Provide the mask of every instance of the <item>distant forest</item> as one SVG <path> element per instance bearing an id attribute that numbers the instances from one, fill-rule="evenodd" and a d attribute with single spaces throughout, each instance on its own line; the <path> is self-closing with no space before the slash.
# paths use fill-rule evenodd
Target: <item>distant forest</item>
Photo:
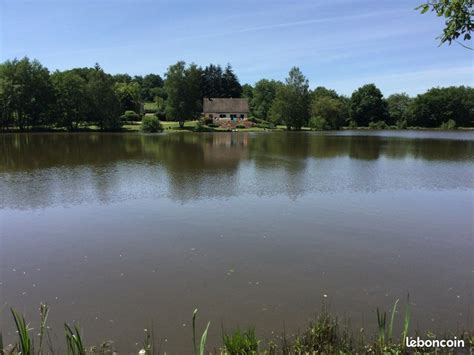
<path id="1" fill-rule="evenodd" d="M 25 58 L 6 61 L 0 65 L 0 130 L 5 131 L 13 130 L 64 129 L 72 131 L 93 125 L 101 130 L 120 130 L 124 122 L 133 120 L 140 121 L 145 114 L 155 116 L 160 120 L 179 121 L 181 125 L 187 120 L 201 119 L 203 98 L 243 97 L 249 99 L 252 121 L 274 125 L 284 125 L 294 131 L 306 126 L 316 130 L 340 129 L 344 127 L 395 128 L 402 129 L 410 127 L 443 128 L 474 127 L 474 88 L 462 86 L 457 87 L 433 88 L 415 97 L 411 97 L 404 93 L 393 94 L 385 98 L 380 90 L 373 84 L 367 84 L 355 90 L 350 97 L 344 96 L 331 89 L 323 87 L 309 88 L 308 80 L 298 68 L 292 68 L 284 82 L 266 79 L 261 79 L 252 86 L 248 84 L 241 85 L 231 66 L 209 65 L 203 68 L 196 65 L 179 62 L 170 66 L 163 77 L 157 74 L 133 77 L 127 74 L 108 74 L 97 64 L 93 67 L 51 72 L 38 61 Z"/>

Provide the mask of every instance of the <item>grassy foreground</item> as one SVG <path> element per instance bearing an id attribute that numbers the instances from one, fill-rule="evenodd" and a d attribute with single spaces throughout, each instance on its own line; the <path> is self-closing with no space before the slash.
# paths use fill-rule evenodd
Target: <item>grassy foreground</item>
<path id="1" fill-rule="evenodd" d="M 210 348 L 206 346 L 207 334 L 212 323 L 208 322 L 206 327 L 200 330 L 196 328 L 197 308 L 192 314 L 192 334 L 183 334 L 183 341 L 190 342 L 192 337 L 194 355 L 214 354 L 227 355 L 265 354 L 413 354 L 472 354 L 474 350 L 474 335 L 469 332 L 455 335 L 451 334 L 439 337 L 429 332 L 425 334 L 414 333 L 421 338 L 425 340 L 455 339 L 464 341 L 464 348 L 407 348 L 405 338 L 409 336 L 410 318 L 409 303 L 405 308 L 400 335 L 395 335 L 394 330 L 398 304 L 398 299 L 391 310 L 387 320 L 387 313 L 380 311 L 377 307 L 377 319 L 378 329 L 377 334 L 368 337 L 362 329 L 356 334 L 350 330 L 348 326 L 340 327 L 337 317 L 333 317 L 324 309 L 319 317 L 309 324 L 303 332 L 290 338 L 284 332 L 278 341 L 271 341 L 264 343 L 256 336 L 255 330 L 251 328 L 243 331 L 239 329 L 229 333 L 222 329 L 222 345 L 218 348 Z M 17 330 L 18 338 L 16 343 L 5 347 L 0 333 L 0 355 L 28 355 L 59 354 L 63 350 L 54 348 L 46 325 L 49 311 L 48 305 L 40 304 L 40 323 L 36 338 L 23 316 L 11 308 L 12 317 Z M 86 345 L 81 328 L 76 324 L 64 323 L 64 341 L 68 355 L 107 355 L 118 354 L 119 349 L 114 349 L 111 341 L 107 341 L 98 346 Z M 154 355 L 167 354 L 155 345 L 155 333 L 146 329 L 142 347 L 136 351 L 140 355 Z"/>

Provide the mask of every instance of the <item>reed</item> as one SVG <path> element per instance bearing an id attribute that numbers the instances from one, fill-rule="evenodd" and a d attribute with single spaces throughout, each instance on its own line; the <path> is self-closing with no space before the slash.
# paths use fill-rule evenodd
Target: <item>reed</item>
<path id="1" fill-rule="evenodd" d="M 409 302 L 408 296 L 399 339 L 395 334 L 394 330 L 399 300 L 397 299 L 392 307 L 389 321 L 387 323 L 387 313 L 377 308 L 377 332 L 373 340 L 366 340 L 362 329 L 360 333 L 360 341 L 354 342 L 355 337 L 349 326 L 341 328 L 337 317 L 332 317 L 324 307 L 321 315 L 308 325 L 303 332 L 289 338 L 285 333 L 280 338 L 280 345 L 276 338 L 265 343 L 259 340 L 254 329 L 250 328 L 244 331 L 237 329 L 232 332 L 222 332 L 222 345 L 211 353 L 206 349 L 207 337 L 211 322 L 208 322 L 198 340 L 197 333 L 197 319 L 198 309 L 194 310 L 192 317 L 192 338 L 194 355 L 216 354 L 223 355 L 229 355 L 318 354 L 443 354 L 472 353 L 474 344 L 474 336 L 468 332 L 457 334 L 457 338 L 465 341 L 466 349 L 406 349 L 405 344 L 405 339 L 408 335 L 411 318 Z M 17 343 L 5 349 L 2 334 L 0 332 L 0 355 L 33 355 L 62 354 L 61 349 L 54 349 L 50 341 L 50 349 L 44 350 L 44 337 L 49 335 L 46 325 L 50 308 L 43 303 L 40 307 L 40 321 L 38 337 L 38 346 L 35 350 L 33 339 L 30 335 L 31 330 L 23 315 L 11 309 L 18 336 Z M 83 338 L 81 328 L 76 324 L 70 325 L 65 322 L 64 326 L 67 355 L 112 355 L 117 354 L 111 342 L 106 342 L 97 347 L 92 346 L 86 347 Z M 138 351 L 138 355 L 167 355 L 155 347 L 155 336 L 151 325 L 150 330 L 145 329 L 146 334 L 142 349 Z M 436 339 L 435 335 L 429 332 L 424 335 L 428 339 Z M 450 338 L 445 334 L 444 338 Z"/>

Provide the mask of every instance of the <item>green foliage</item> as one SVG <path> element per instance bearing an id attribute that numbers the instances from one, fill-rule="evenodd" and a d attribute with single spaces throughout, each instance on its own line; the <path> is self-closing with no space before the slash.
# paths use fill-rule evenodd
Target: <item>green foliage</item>
<path id="1" fill-rule="evenodd" d="M 141 100 L 146 101 L 153 101 L 156 96 L 161 96 L 162 92 L 161 90 L 164 84 L 164 82 L 160 75 L 154 74 L 149 74 L 144 76 L 140 83 L 140 96 Z"/>
<path id="2" fill-rule="evenodd" d="M 249 103 L 251 104 L 254 94 L 254 88 L 249 84 L 246 84 L 242 85 L 242 92 L 241 97 L 249 99 Z"/>
<path id="3" fill-rule="evenodd" d="M 87 82 L 83 77 L 72 71 L 67 71 L 61 72 L 57 71 L 51 75 L 51 77 L 56 97 L 56 103 L 55 112 L 57 119 L 56 124 L 61 127 L 65 127 L 70 130 L 77 129 L 82 124 L 86 122 L 89 108 L 89 103 L 91 100 L 87 88 Z"/>
<path id="4" fill-rule="evenodd" d="M 394 124 L 401 128 L 406 127 L 409 122 L 412 122 L 413 116 L 412 107 L 413 99 L 409 97 L 405 92 L 400 94 L 394 94 L 389 96 L 386 101 L 388 109 L 389 116 L 389 120 L 386 124 Z"/>
<path id="5" fill-rule="evenodd" d="M 339 99 L 340 98 L 336 91 L 334 90 L 325 88 L 325 87 L 320 86 L 318 87 L 312 91 L 311 95 L 313 100 L 320 97 L 327 97 L 335 99 Z"/>
<path id="6" fill-rule="evenodd" d="M 456 127 L 456 122 L 453 120 L 451 119 L 446 122 L 443 122 L 440 127 L 441 129 L 450 130 L 455 129 Z"/>
<path id="7" fill-rule="evenodd" d="M 242 332 L 238 329 L 231 334 L 223 333 L 223 342 L 225 349 L 226 354 L 233 355 L 244 355 L 258 354 L 258 345 L 259 341 L 256 336 L 254 328 L 251 328 L 247 330 Z"/>
<path id="8" fill-rule="evenodd" d="M 80 328 L 76 325 L 72 328 L 65 322 L 65 334 L 67 347 L 69 355 L 86 355 L 86 351 L 83 344 Z"/>
<path id="9" fill-rule="evenodd" d="M 410 320 L 411 316 L 410 307 L 410 300 L 408 295 L 399 337 L 395 335 L 394 326 L 397 318 L 398 300 L 393 304 L 389 321 L 386 313 L 377 308 L 377 334 L 375 338 L 367 341 L 364 336 L 364 329 L 361 330 L 356 340 L 349 324 L 341 327 L 337 317 L 333 317 L 323 308 L 322 313 L 301 332 L 294 337 L 288 338 L 285 333 L 281 337 L 280 345 L 271 340 L 266 344 L 261 344 L 252 328 L 242 332 L 238 329 L 230 334 L 223 332 L 221 354 L 226 355 L 269 354 L 411 354 L 414 350 L 405 348 L 405 340 L 409 333 Z M 43 352 L 42 348 L 34 349 L 28 326 L 23 316 L 12 310 L 13 317 L 17 328 L 19 341 L 12 347 L 5 349 L 0 335 L 0 354 L 18 355 L 51 354 L 59 353 L 51 343 L 48 351 Z M 105 342 L 98 346 L 86 347 L 80 329 L 77 325 L 71 326 L 65 323 L 65 336 L 68 355 L 110 355 L 117 354 L 110 342 Z M 193 313 L 192 322 L 192 331 L 193 353 L 197 355 L 206 355 L 206 344 L 210 321 L 198 339 L 196 332 L 197 308 Z M 155 345 L 155 338 L 152 325 L 151 331 L 145 330 L 145 339 L 139 355 L 157 355 L 162 354 Z M 462 352 L 466 349 L 417 349 L 415 354 L 453 354 L 458 350 Z M 474 347 L 474 337 L 468 332 L 464 332 L 456 337 L 465 341 L 467 349 Z M 48 310 L 43 304 L 40 308 L 41 319 L 40 330 L 45 327 Z M 433 334 L 428 332 L 425 336 L 433 340 L 438 338 Z"/>
<path id="10" fill-rule="evenodd" d="M 327 127 L 318 129 L 338 129 L 342 127 L 345 123 L 348 115 L 345 103 L 337 97 L 331 96 L 317 95 L 313 97 L 311 104 L 311 117 L 316 119 L 314 120 L 310 119 L 310 125 L 319 122 L 323 119 Z M 320 120 L 316 120 L 317 117 Z"/>
<path id="11" fill-rule="evenodd" d="M 289 130 L 294 129 L 299 130 L 308 122 L 310 109 L 310 98 L 308 81 L 299 69 L 295 67 L 290 70 L 289 75 L 285 82 L 285 84 L 278 87 L 276 93 L 271 109 L 271 117 L 274 122 L 281 122 L 286 125 Z"/>
<path id="12" fill-rule="evenodd" d="M 309 121 L 309 127 L 314 130 L 330 130 L 331 128 L 326 119 L 319 115 L 317 116 L 312 116 Z"/>
<path id="13" fill-rule="evenodd" d="M 230 65 L 223 70 L 220 66 L 211 65 L 202 70 L 194 64 L 187 66 L 183 61 L 169 67 L 164 86 L 160 76 L 153 74 L 132 77 L 126 74 L 108 75 L 98 64 L 92 68 L 79 68 L 50 74 L 38 61 L 26 58 L 0 63 L 0 131 L 15 129 L 22 131 L 59 129 L 76 130 L 91 126 L 104 130 L 121 130 L 123 122 L 140 120 L 143 96 L 152 97 L 153 102 L 145 102 L 145 112 L 154 113 L 160 121 L 177 120 L 182 129 L 185 121 L 197 119 L 202 112 L 202 96 L 226 97 L 239 95 L 249 98 L 253 121 L 263 128 L 272 128 L 269 122 L 274 125 L 284 124 L 289 129 L 299 129 L 307 124 L 314 129 L 339 129 L 346 124 L 351 128 L 363 127 L 384 128 L 391 126 L 401 129 L 414 126 L 419 127 L 451 129 L 455 127 L 474 127 L 474 88 L 462 86 L 456 87 L 433 88 L 413 99 L 404 93 L 391 95 L 385 100 L 379 89 L 372 84 L 365 85 L 354 92 L 350 99 L 339 95 L 333 90 L 321 87 L 309 92 L 307 80 L 297 68 L 292 69 L 285 83 L 264 79 L 257 82 L 254 88 L 248 84 L 241 87 Z"/>
<path id="14" fill-rule="evenodd" d="M 408 294 L 407 301 L 402 328 L 402 333 L 399 341 L 395 340 L 393 333 L 395 316 L 397 312 L 397 307 L 399 302 L 398 298 L 395 302 L 391 312 L 390 322 L 387 325 L 387 316 L 386 311 L 382 314 L 378 307 L 376 310 L 378 329 L 377 343 L 379 352 L 384 353 L 391 349 L 405 346 L 405 340 L 408 334 L 410 319 L 409 296 Z"/>
<path id="15" fill-rule="evenodd" d="M 373 129 L 380 130 L 389 128 L 389 126 L 383 121 L 378 121 L 376 122 L 370 122 L 368 127 L 371 129 Z"/>
<path id="16" fill-rule="evenodd" d="M 166 119 L 177 120 L 182 128 L 185 121 L 198 118 L 201 110 L 201 94 L 200 89 L 201 71 L 194 63 L 187 67 L 185 63 L 181 61 L 169 67 L 166 74 L 165 87 L 168 97 L 166 103 Z"/>
<path id="17" fill-rule="evenodd" d="M 142 120 L 142 124 L 141 127 L 142 131 L 149 133 L 154 133 L 163 131 L 163 128 L 160 121 L 159 120 L 155 115 L 145 115 Z"/>
<path id="18" fill-rule="evenodd" d="M 444 17 L 445 21 L 443 32 L 438 38 L 442 44 L 446 42 L 450 44 L 455 41 L 460 37 L 467 42 L 471 39 L 471 32 L 474 28 L 474 19 L 473 0 L 431 0 L 415 8 L 423 14 L 429 11 L 435 12 L 438 17 Z M 469 49 L 471 48 L 463 44 L 460 44 Z"/>
<path id="19" fill-rule="evenodd" d="M 350 118 L 356 122 L 358 126 L 368 126 L 370 122 L 385 121 L 389 118 L 388 114 L 387 105 L 380 90 L 373 84 L 367 84 L 354 91 L 351 97 L 350 104 Z"/>
<path id="20" fill-rule="evenodd" d="M 223 71 L 220 65 L 209 64 L 211 65 L 205 67 L 202 71 L 202 75 L 200 84 L 201 96 L 203 98 L 237 98 L 242 96 L 242 87 L 239 82 L 239 81 L 230 64 L 229 63 Z"/>
<path id="21" fill-rule="evenodd" d="M 282 83 L 272 80 L 262 79 L 256 83 L 253 92 L 253 97 L 251 101 L 251 107 L 252 113 L 256 118 L 264 120 L 269 120 L 269 112 L 275 98 L 277 89 Z"/>
<path id="22" fill-rule="evenodd" d="M 198 348 L 196 342 L 196 319 L 198 310 L 196 308 L 193 313 L 192 321 L 193 335 L 193 344 L 194 354 L 197 355 L 199 352 L 199 355 L 204 355 L 205 353 L 206 342 L 208 330 L 210 325 L 210 322 L 208 322 L 206 327 L 201 337 L 201 339 L 199 345 L 199 351 L 198 353 Z"/>
<path id="23" fill-rule="evenodd" d="M 22 355 L 32 355 L 34 354 L 32 341 L 29 334 L 29 329 L 26 323 L 23 315 L 17 313 L 15 310 L 11 309 L 14 320 L 18 334 L 19 340 L 19 348 Z"/>
<path id="24" fill-rule="evenodd" d="M 86 86 L 87 94 L 89 98 L 87 116 L 88 123 L 96 124 L 102 130 L 117 130 L 121 129 L 122 123 L 120 116 L 122 112 L 120 101 L 115 90 L 115 83 L 112 76 L 105 73 L 97 63 L 93 68 L 87 68 L 73 69 L 72 71 L 82 77 L 87 82 Z"/>
<path id="25" fill-rule="evenodd" d="M 141 109 L 140 88 L 139 84 L 135 82 L 129 83 L 115 83 L 115 91 L 118 98 L 120 102 L 122 110 L 127 111 L 133 111 L 139 113 Z"/>
<path id="26" fill-rule="evenodd" d="M 155 339 L 154 335 L 153 327 L 153 325 L 150 332 L 148 329 L 145 329 L 145 339 L 143 343 L 143 348 L 139 353 L 139 354 L 150 355 L 154 355 L 159 353 L 156 349 L 154 338 Z"/>
<path id="27" fill-rule="evenodd" d="M 124 122 L 140 121 L 141 116 L 134 111 L 125 111 L 125 112 L 121 117 Z"/>
<path id="28" fill-rule="evenodd" d="M 413 102 L 413 125 L 421 127 L 438 127 L 443 123 L 452 120 L 456 122 L 459 127 L 470 127 L 474 126 L 474 89 L 469 87 L 459 86 L 461 87 L 432 88 L 425 93 L 417 96 Z"/>
<path id="29" fill-rule="evenodd" d="M 333 318 L 323 309 L 323 313 L 317 318 L 315 322 L 312 322 L 302 335 L 298 335 L 292 344 L 288 344 L 287 347 L 288 353 L 303 354 L 322 354 L 353 353 L 355 349 L 351 338 L 347 332 L 341 332 L 337 318 Z"/>
<path id="30" fill-rule="evenodd" d="M 20 130 L 28 130 L 33 126 L 50 124 L 51 110 L 54 104 L 54 90 L 51 81 L 49 71 L 36 60 L 31 61 L 26 57 L 20 60 L 15 59 L 11 61 L 7 61 L 0 65 L 0 101 L 2 110 L 0 123 L 0 127 L 10 123 L 17 125 Z"/>

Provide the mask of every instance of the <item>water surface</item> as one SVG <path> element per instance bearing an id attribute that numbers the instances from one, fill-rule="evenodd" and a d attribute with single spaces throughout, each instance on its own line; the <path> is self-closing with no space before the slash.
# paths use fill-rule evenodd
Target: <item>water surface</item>
<path id="1" fill-rule="evenodd" d="M 143 338 L 143 329 L 152 323 L 164 350 L 185 354 L 191 350 L 191 315 L 198 306 L 202 323 L 211 319 L 210 342 L 215 345 L 220 336 L 222 322 L 226 328 L 255 326 L 260 337 L 270 339 L 285 328 L 289 334 L 299 331 L 326 301 L 333 312 L 370 332 L 375 329 L 375 307 L 389 308 L 397 298 L 404 300 L 409 292 L 415 327 L 436 331 L 472 329 L 474 260 L 473 221 L 474 163 L 474 134 L 469 132 L 375 132 L 347 131 L 324 133 L 242 133 L 142 135 L 138 134 L 27 134 L 0 135 L 0 303 L 11 305 L 35 320 L 41 300 L 51 305 L 50 325 L 61 339 L 63 320 L 82 324 L 87 342 L 115 339 L 115 346 L 126 353 L 138 350 Z M 4 311 L 0 316 L 1 330 L 6 329 L 6 341 L 13 341 L 10 315 Z"/>

